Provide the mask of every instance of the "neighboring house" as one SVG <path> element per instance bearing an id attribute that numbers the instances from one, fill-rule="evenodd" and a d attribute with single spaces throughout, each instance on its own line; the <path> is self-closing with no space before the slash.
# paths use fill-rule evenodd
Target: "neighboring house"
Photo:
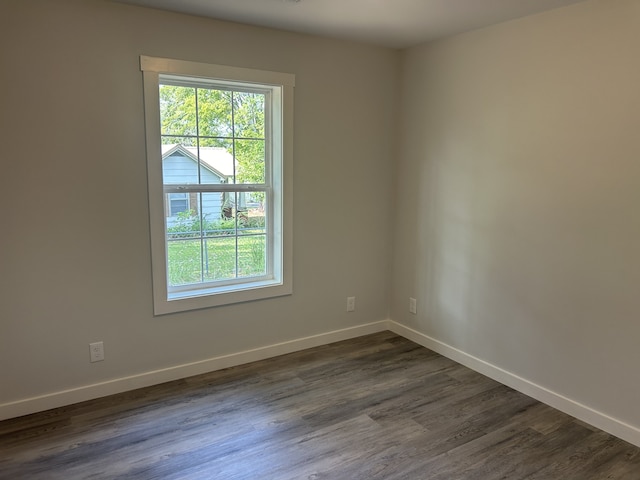
<path id="1" fill-rule="evenodd" d="M 225 149 L 220 147 L 199 147 L 200 163 L 200 171 L 198 176 L 198 149 L 194 147 L 186 147 L 179 144 L 162 145 L 163 173 L 164 184 L 193 184 L 198 183 L 213 184 L 226 183 L 232 180 L 234 172 L 232 155 Z M 229 202 L 222 193 L 204 193 L 201 204 L 196 193 L 169 193 L 166 197 L 165 209 L 167 225 L 170 226 L 178 221 L 178 214 L 185 212 L 202 213 L 209 220 L 219 220 L 224 215 L 223 208 L 233 206 L 233 202 Z"/>

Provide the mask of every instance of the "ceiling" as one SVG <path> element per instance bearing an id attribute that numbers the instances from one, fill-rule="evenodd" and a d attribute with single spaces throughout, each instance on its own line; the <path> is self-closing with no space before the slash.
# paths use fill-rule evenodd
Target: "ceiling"
<path id="1" fill-rule="evenodd" d="M 119 2 L 215 18 L 254 25 L 357 41 L 395 48 L 404 48 L 447 36 L 480 28 L 512 19 L 580 2 L 586 0 L 114 0 Z"/>

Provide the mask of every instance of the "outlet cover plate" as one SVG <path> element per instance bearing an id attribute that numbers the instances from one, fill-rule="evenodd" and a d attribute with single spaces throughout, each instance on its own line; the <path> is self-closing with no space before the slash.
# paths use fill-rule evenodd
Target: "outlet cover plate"
<path id="1" fill-rule="evenodd" d="M 409 300 L 409 312 L 413 314 L 417 314 L 417 302 L 415 298 L 410 297 Z"/>
<path id="2" fill-rule="evenodd" d="M 347 297 L 347 312 L 351 312 L 355 311 L 355 297 Z"/>
<path id="3" fill-rule="evenodd" d="M 90 350 L 90 360 L 92 363 L 102 361 L 104 360 L 104 346 L 102 341 L 89 344 Z"/>

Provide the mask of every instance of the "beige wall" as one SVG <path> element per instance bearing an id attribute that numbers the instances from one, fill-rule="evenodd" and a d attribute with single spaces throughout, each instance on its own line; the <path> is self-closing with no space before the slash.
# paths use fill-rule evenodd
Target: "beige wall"
<path id="1" fill-rule="evenodd" d="M 392 199 L 392 146 L 399 59 L 396 51 L 91 0 L 1 0 L 0 5 L 0 114 L 2 203 L 0 249 L 0 404 L 129 376 L 381 320 L 388 318 L 391 230 L 380 227 L 380 220 L 389 218 Z M 158 317 L 152 315 L 151 281 L 140 54 L 287 72 L 296 74 L 294 170 L 294 294 L 288 297 Z M 90 365 L 88 343 L 104 340 L 106 361 Z M 347 295 L 357 296 L 357 312 L 345 313 Z"/>
<path id="2" fill-rule="evenodd" d="M 402 150 L 398 168 L 398 197 L 392 283 L 391 319 L 550 390 L 630 424 L 640 426 L 638 367 L 640 363 L 640 90 L 640 3 L 636 0 L 596 0 L 503 24 L 402 52 Z M 408 296 L 418 298 L 418 316 L 408 314 Z"/>

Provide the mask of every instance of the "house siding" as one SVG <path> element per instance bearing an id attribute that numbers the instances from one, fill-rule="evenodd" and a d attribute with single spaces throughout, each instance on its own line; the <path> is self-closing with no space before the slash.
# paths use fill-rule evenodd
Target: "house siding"
<path id="1" fill-rule="evenodd" d="M 187 157 L 180 153 L 175 153 L 168 156 L 163 159 L 163 178 L 165 184 L 196 184 L 199 182 L 205 184 L 218 184 L 223 183 L 223 178 L 217 175 L 204 167 L 200 166 L 200 180 L 198 177 L 198 165 L 191 158 Z M 203 194 L 202 203 L 202 213 L 207 219 L 212 220 L 220 218 L 222 210 L 222 194 L 216 193 Z M 189 199 L 190 209 L 196 213 L 200 213 L 200 206 L 197 194 L 192 194 Z M 167 226 L 174 226 L 178 221 L 178 217 L 166 215 Z M 165 212 L 169 214 L 168 199 L 165 199 Z"/>

